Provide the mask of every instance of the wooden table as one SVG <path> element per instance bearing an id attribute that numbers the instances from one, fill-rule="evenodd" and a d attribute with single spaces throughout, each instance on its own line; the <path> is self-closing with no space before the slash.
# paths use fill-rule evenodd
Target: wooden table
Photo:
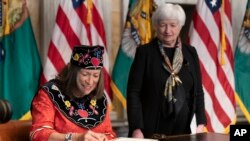
<path id="1" fill-rule="evenodd" d="M 10 120 L 9 122 L 2 124 L 0 124 L 0 141 L 29 141 L 29 134 L 31 126 L 31 120 Z"/>
<path id="2" fill-rule="evenodd" d="M 212 133 L 201 133 L 199 134 L 184 135 L 174 136 L 168 136 L 167 138 L 159 140 L 162 141 L 229 141 L 230 136 L 229 135 L 229 134 Z"/>

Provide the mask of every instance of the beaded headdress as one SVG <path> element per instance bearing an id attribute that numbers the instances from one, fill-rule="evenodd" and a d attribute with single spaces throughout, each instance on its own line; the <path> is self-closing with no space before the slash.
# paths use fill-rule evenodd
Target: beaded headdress
<path id="1" fill-rule="evenodd" d="M 93 69 L 99 69 L 103 67 L 103 59 L 104 47 L 100 46 L 91 46 L 81 45 L 79 46 L 75 46 L 72 52 L 71 60 L 71 64 L 77 65 L 78 66 L 82 68 Z"/>

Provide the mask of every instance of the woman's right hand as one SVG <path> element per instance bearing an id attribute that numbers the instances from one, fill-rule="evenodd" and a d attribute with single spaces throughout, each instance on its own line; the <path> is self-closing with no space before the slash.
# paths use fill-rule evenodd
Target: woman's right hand
<path id="1" fill-rule="evenodd" d="M 132 134 L 132 137 L 135 138 L 144 138 L 144 136 L 141 130 L 142 129 L 135 129 Z"/>
<path id="2" fill-rule="evenodd" d="M 94 132 L 89 130 L 90 131 L 85 132 L 87 133 L 79 134 L 79 135 L 76 140 L 79 141 L 108 141 L 108 139 L 105 134 L 99 133 Z"/>

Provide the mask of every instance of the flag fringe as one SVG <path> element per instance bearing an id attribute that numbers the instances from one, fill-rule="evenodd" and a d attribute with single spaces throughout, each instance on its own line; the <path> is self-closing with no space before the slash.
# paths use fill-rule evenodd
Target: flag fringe
<path id="1" fill-rule="evenodd" d="M 244 115 L 249 123 L 250 123 L 250 116 L 249 112 L 241 100 L 238 94 L 239 93 L 234 94 L 236 95 L 236 101 L 238 104 Z"/>
<path id="2" fill-rule="evenodd" d="M 114 96 L 116 96 L 121 103 L 124 109 L 126 109 L 126 99 L 125 98 L 117 87 L 113 81 L 111 81 L 110 85 L 113 92 Z"/>
<path id="3" fill-rule="evenodd" d="M 25 113 L 19 120 L 31 120 L 32 119 L 31 112 L 29 111 Z"/>

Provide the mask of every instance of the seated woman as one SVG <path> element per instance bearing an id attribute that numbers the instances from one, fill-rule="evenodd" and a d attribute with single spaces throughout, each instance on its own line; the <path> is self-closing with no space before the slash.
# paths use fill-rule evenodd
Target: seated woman
<path id="1" fill-rule="evenodd" d="M 116 136 L 112 129 L 110 118 L 110 110 L 108 106 L 107 99 L 104 93 L 104 80 L 102 68 L 103 66 L 103 58 L 104 48 L 100 46 L 76 46 L 73 50 L 70 62 L 62 70 L 56 77 L 42 86 L 34 98 L 32 102 L 31 112 L 32 116 L 32 126 L 30 134 L 30 139 L 34 141 L 48 140 L 65 141 L 106 141 L 115 138 Z"/>

